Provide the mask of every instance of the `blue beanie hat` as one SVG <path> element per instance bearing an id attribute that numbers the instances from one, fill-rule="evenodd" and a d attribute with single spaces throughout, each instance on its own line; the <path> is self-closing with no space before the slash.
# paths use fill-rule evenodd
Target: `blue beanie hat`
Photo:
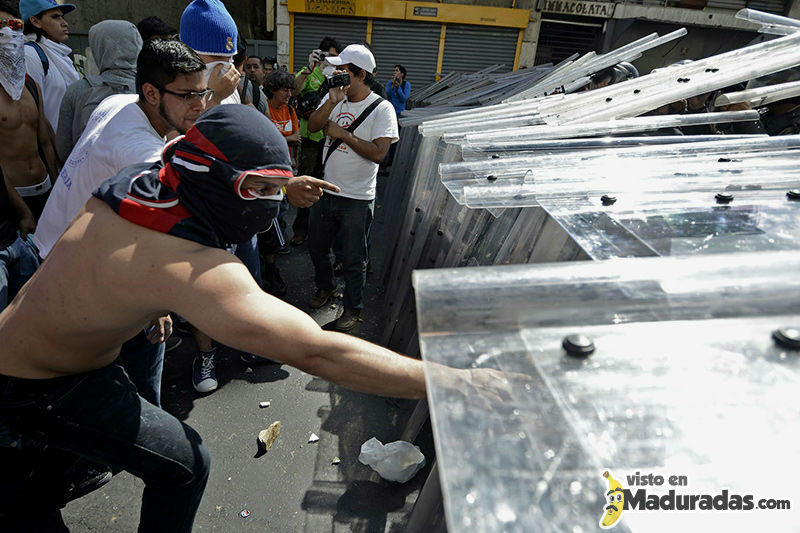
<path id="1" fill-rule="evenodd" d="M 180 40 L 199 54 L 233 56 L 236 52 L 238 36 L 236 24 L 224 5 L 220 0 L 193 0 L 183 12 L 180 23 Z"/>

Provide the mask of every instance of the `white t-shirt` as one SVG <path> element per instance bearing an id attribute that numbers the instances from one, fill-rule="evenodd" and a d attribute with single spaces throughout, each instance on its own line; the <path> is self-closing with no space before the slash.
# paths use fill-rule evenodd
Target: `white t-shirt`
<path id="1" fill-rule="evenodd" d="M 360 200 L 374 200 L 376 191 L 376 180 L 379 164 L 360 156 L 343 141 L 325 164 L 324 179 L 336 185 L 341 189 L 340 193 L 325 192 L 327 193 Z M 356 137 L 371 142 L 378 138 L 391 138 L 392 144 L 399 139 L 396 114 L 391 103 L 383 100 L 353 132 Z M 358 102 L 350 102 L 346 98 L 335 106 L 330 114 L 329 119 L 345 129 L 376 99 L 380 98 L 376 93 L 370 93 L 365 99 Z M 323 152 L 323 161 L 333 140 L 327 136 Z M 326 94 L 320 105 L 324 104 L 328 98 Z"/>
<path id="2" fill-rule="evenodd" d="M 37 226 L 33 239 L 42 258 L 46 256 L 97 187 L 129 165 L 158 160 L 165 145 L 165 139 L 159 136 L 137 103 L 139 97 L 135 94 L 122 94 L 111 96 L 103 100 L 93 112 L 85 129 L 56 180 Z"/>

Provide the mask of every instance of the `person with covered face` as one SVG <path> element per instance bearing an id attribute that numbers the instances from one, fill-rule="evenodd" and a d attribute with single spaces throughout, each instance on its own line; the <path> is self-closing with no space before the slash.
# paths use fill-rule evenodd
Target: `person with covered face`
<path id="1" fill-rule="evenodd" d="M 42 136 L 39 132 L 46 132 L 49 140 L 49 131 L 43 111 L 37 107 L 37 100 L 41 102 L 41 95 L 35 82 L 26 79 L 24 65 L 22 22 L 14 5 L 8 0 L 0 0 L 0 88 L 0 114 L 9 120 L 4 120 L 0 129 L 0 163 L 8 174 L 12 172 L 18 177 L 27 177 L 34 181 L 46 174 L 44 163 L 40 158 L 37 148 Z M 13 181 L 0 172 L 0 312 L 13 298 L 38 265 L 38 259 L 26 241 L 29 233 L 34 231 L 36 225 L 35 216 L 13 186 Z M 34 168 L 33 177 L 24 170 Z"/>
<path id="2" fill-rule="evenodd" d="M 210 90 L 214 91 L 214 95 L 208 106 L 211 107 L 219 104 L 242 103 L 241 97 L 237 89 L 242 74 L 233 65 L 233 56 L 237 54 L 238 31 L 235 23 L 223 3 L 218 0 L 194 0 L 185 8 L 180 21 L 180 40 L 194 50 L 206 65 L 206 81 Z"/>
<path id="3" fill-rule="evenodd" d="M 57 162 L 52 131 L 47 120 L 42 93 L 38 84 L 25 71 L 25 51 L 22 21 L 14 3 L 9 0 L 3 0 L 0 4 L 0 71 L 0 113 L 4 117 L 0 127 L 0 164 L 5 181 L 14 189 L 9 192 L 12 202 L 21 197 L 27 209 L 24 213 L 20 213 L 21 230 L 26 234 L 32 231 L 51 190 L 51 180 L 57 176 Z M 17 204 L 19 208 L 15 212 L 22 210 L 22 206 Z M 12 215 L 7 210 L 4 215 Z"/>
<path id="4" fill-rule="evenodd" d="M 42 497 L 32 497 L 19 461 L 9 459 L 16 453 L 37 458 L 45 447 L 101 460 L 116 470 L 126 470 L 144 481 L 139 531 L 189 532 L 210 471 L 209 453 L 195 429 L 141 398 L 121 367 L 114 364 L 120 345 L 147 322 L 171 309 L 231 347 L 270 357 L 357 391 L 416 399 L 426 396 L 423 363 L 345 334 L 324 331 L 305 313 L 260 290 L 245 266 L 225 249 L 227 245 L 248 240 L 272 221 L 283 197 L 281 189 L 292 178 L 288 151 L 280 131 L 263 115 L 247 105 L 225 105 L 206 111 L 185 136 L 166 146 L 159 162 L 130 166 L 99 186 L 55 245 L 42 267 L 0 317 L 0 432 L 7 445 L 0 474 L 0 510 L 9 520 L 42 531 L 41 516 L 61 520 Z M 479 370 L 446 370 L 461 385 L 490 384 L 496 375 Z"/>

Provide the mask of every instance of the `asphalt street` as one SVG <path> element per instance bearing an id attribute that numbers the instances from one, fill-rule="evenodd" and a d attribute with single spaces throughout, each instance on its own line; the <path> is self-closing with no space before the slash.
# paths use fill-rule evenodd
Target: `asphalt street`
<path id="1" fill-rule="evenodd" d="M 373 436 L 385 443 L 397 440 L 416 403 L 353 392 L 285 365 L 246 365 L 240 361 L 238 352 L 223 347 L 217 359 L 218 390 L 206 395 L 195 392 L 191 384 L 191 364 L 196 348 L 192 339 L 187 335 L 180 346 L 167 354 L 162 384 L 163 408 L 199 431 L 211 453 L 213 469 L 195 521 L 194 531 L 327 532 L 401 532 L 433 459 L 433 441 L 427 426 L 416 441 L 430 463 L 407 484 L 383 481 L 357 459 L 361 444 Z M 65 521 L 73 532 L 131 532 L 137 529 L 143 483 L 124 471 L 102 488 L 67 505 L 63 512 Z M 314 290 L 311 262 L 305 243 L 276 259 L 289 290 L 285 300 L 310 314 L 323 327 L 341 314 L 341 300 L 314 312 L 306 305 Z M 378 204 L 373 232 L 371 256 L 375 274 L 368 277 L 363 321 L 352 333 L 368 340 L 379 339 L 383 288 L 378 286 L 386 244 L 381 235 L 381 208 Z M 281 433 L 269 452 L 255 459 L 257 434 L 275 421 L 281 421 Z M 308 443 L 312 433 L 320 437 L 317 443 Z M 270 401 L 270 407 L 260 408 L 259 402 Z M 294 215 L 292 209 L 288 214 L 289 223 Z"/>

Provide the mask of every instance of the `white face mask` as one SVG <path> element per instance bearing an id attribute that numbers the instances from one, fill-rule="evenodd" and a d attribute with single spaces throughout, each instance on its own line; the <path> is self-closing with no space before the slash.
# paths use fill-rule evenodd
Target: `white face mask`
<path id="1" fill-rule="evenodd" d="M 0 84 L 14 101 L 19 100 L 23 91 L 25 80 L 25 68 L 24 37 L 22 32 L 12 30 L 8 27 L 3 27 L 0 31 Z"/>
<path id="2" fill-rule="evenodd" d="M 206 64 L 205 77 L 207 83 L 209 80 L 212 72 L 214 68 L 218 65 L 223 65 L 223 67 L 219 73 L 221 75 L 227 72 L 232 66 L 232 58 L 226 61 L 213 61 Z"/>
<path id="3" fill-rule="evenodd" d="M 328 65 L 324 67 L 322 71 L 323 75 L 327 77 L 333 75 L 336 69 L 336 67 L 331 65 Z"/>

